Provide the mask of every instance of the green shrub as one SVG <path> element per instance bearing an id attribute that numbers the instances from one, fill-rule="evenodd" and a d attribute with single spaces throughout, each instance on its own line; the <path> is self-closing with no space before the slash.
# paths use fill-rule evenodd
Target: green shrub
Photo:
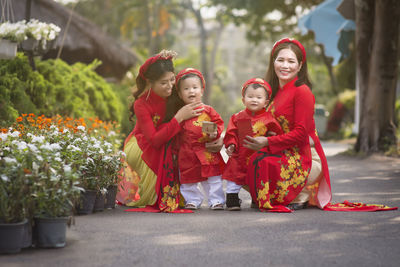
<path id="1" fill-rule="evenodd" d="M 108 83 L 94 71 L 101 63 L 96 60 L 90 64 L 77 63 L 73 65 L 69 65 L 65 62 L 59 59 L 56 60 L 52 59 L 43 61 L 39 60 L 35 61 L 37 70 L 33 71 L 29 64 L 27 57 L 22 54 L 18 54 L 16 58 L 12 60 L 0 60 L 0 118 L 3 123 L 12 122 L 17 118 L 18 114 L 27 113 L 43 114 L 47 116 L 53 116 L 58 114 L 63 116 L 80 117 L 99 117 L 101 120 L 121 122 L 122 114 L 122 109 L 121 102 L 113 90 L 113 85 Z"/>

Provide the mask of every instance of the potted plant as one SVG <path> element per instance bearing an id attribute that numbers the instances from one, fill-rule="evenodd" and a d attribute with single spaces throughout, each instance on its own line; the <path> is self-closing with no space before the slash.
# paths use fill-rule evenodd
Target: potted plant
<path id="1" fill-rule="evenodd" d="M 115 208 L 116 197 L 118 190 L 118 186 L 120 179 L 120 170 L 122 169 L 125 156 L 124 152 L 119 151 L 107 157 L 107 159 L 104 162 L 104 173 L 108 176 L 107 183 L 107 188 L 105 204 L 105 208 L 110 209 Z"/>
<path id="2" fill-rule="evenodd" d="M 25 142 L 18 140 L 20 132 L 14 131 L 10 133 L 0 133 L 0 236 L 3 236 L 0 240 L 0 253 L 18 253 L 24 246 L 24 240 L 28 225 L 28 208 L 30 200 L 30 185 L 29 180 L 25 172 L 30 162 L 30 155 L 24 152 L 27 146 Z"/>
<path id="3" fill-rule="evenodd" d="M 66 230 L 68 218 L 71 215 L 74 201 L 79 197 L 80 189 L 78 186 L 78 180 L 79 176 L 77 171 L 73 170 L 70 165 L 66 164 L 61 157 L 61 153 L 62 147 L 55 144 L 44 143 L 41 147 L 40 154 L 42 160 L 37 162 L 36 168 L 33 169 L 32 174 L 35 178 L 35 182 L 32 190 L 35 204 L 34 209 L 35 220 L 34 235 L 35 245 L 38 247 L 64 247 L 66 244 Z"/>
<path id="4" fill-rule="evenodd" d="M 24 20 L 13 23 L 7 21 L 1 24 L 0 25 L 0 39 L 4 40 L 0 44 L 0 56 L 2 55 L 2 51 L 1 47 L 7 47 L 12 43 L 13 47 L 12 49 L 8 48 L 9 49 L 4 48 L 4 53 L 8 53 L 9 50 L 13 51 L 13 54 L 5 54 L 4 58 L 10 58 L 15 57 L 16 51 L 17 43 L 19 43 L 20 48 L 25 51 L 29 51 L 34 52 L 37 54 L 42 54 L 52 47 L 53 44 L 60 31 L 59 27 L 51 23 L 47 23 L 41 22 L 36 19 L 32 19 L 27 22 Z"/>
<path id="5" fill-rule="evenodd" d="M 0 25 L 0 58 L 5 59 L 13 59 L 16 55 L 18 42 L 21 42 L 26 39 L 25 29 L 21 23 L 15 23 L 5 22 Z"/>

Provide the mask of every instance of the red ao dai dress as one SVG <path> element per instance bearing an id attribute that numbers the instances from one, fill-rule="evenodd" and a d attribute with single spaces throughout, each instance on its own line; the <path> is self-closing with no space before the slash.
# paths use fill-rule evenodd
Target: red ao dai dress
<path id="1" fill-rule="evenodd" d="M 331 199 L 331 190 L 327 162 L 315 128 L 315 123 L 313 118 L 315 99 L 309 87 L 305 85 L 295 86 L 296 78 L 279 89 L 274 99 L 267 109 L 280 124 L 284 133 L 280 135 L 268 137 L 268 145 L 256 153 L 251 157 L 246 178 L 252 198 L 258 205 L 260 209 L 271 210 L 278 210 L 292 202 L 307 184 L 307 179 L 309 175 L 312 162 L 309 138 L 310 136 L 314 142 L 316 151 L 321 160 L 322 168 L 322 174 L 317 182 L 308 186 L 311 191 L 310 204 L 323 208 Z"/>

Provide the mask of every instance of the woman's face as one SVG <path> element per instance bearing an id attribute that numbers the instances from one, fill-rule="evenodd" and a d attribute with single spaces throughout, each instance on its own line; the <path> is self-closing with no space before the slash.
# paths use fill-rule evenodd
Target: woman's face
<path id="1" fill-rule="evenodd" d="M 150 82 L 151 87 L 154 92 L 155 93 L 159 96 L 163 98 L 166 98 L 171 95 L 173 86 L 175 83 L 175 74 L 172 72 L 166 72 L 165 74 L 161 76 L 158 80 Z"/>
<path id="2" fill-rule="evenodd" d="M 185 104 L 187 104 L 197 102 L 201 102 L 203 92 L 201 83 L 200 78 L 196 77 L 189 77 L 180 81 L 179 86 L 178 94 Z"/>
<path id="3" fill-rule="evenodd" d="M 302 64 L 299 64 L 296 55 L 293 51 L 288 48 L 287 48 L 280 50 L 274 62 L 274 69 L 277 76 L 278 77 L 280 86 L 282 87 L 287 83 L 294 79 L 297 75 L 301 68 Z"/>

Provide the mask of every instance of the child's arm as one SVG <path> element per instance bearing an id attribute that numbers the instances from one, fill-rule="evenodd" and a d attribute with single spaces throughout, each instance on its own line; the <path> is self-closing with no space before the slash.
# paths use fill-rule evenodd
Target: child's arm
<path id="1" fill-rule="evenodd" d="M 224 140 L 225 147 L 227 148 L 227 154 L 228 152 L 228 148 L 230 147 L 231 151 L 233 146 L 233 153 L 238 147 L 239 142 L 238 133 L 238 129 L 236 123 L 236 114 L 235 114 L 231 116 L 225 135 Z"/>

